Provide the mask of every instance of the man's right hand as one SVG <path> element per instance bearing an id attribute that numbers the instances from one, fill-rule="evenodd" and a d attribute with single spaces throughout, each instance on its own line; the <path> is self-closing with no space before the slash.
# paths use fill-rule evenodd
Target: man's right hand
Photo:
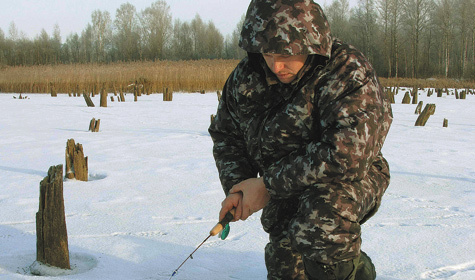
<path id="1" fill-rule="evenodd" d="M 231 209 L 236 208 L 234 216 L 233 222 L 237 221 L 241 218 L 242 212 L 242 206 L 241 208 L 243 196 L 241 192 L 236 192 L 238 193 L 233 193 L 228 195 L 221 203 L 222 207 L 219 214 L 219 220 L 220 222 Z"/>

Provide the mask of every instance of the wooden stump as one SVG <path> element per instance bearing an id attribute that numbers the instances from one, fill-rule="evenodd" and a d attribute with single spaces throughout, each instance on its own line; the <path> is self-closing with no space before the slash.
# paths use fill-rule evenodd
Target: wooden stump
<path id="1" fill-rule="evenodd" d="M 415 125 L 416 126 L 425 126 L 426 123 L 430 116 L 431 114 L 432 116 L 435 112 L 435 108 L 436 108 L 435 104 L 426 104 L 425 108 L 424 109 L 417 119 Z"/>
<path id="2" fill-rule="evenodd" d="M 51 82 L 50 84 L 51 90 L 50 88 L 51 96 L 53 97 L 57 97 L 57 91 L 56 91 L 54 86 Z"/>
<path id="3" fill-rule="evenodd" d="M 124 94 L 122 88 L 120 88 L 119 96 L 120 98 L 120 102 L 125 102 L 125 99 Z"/>
<path id="4" fill-rule="evenodd" d="M 408 92 L 406 92 L 404 97 L 402 101 L 402 104 L 410 104 L 411 100 L 410 95 Z"/>
<path id="5" fill-rule="evenodd" d="M 85 100 L 88 107 L 95 107 L 94 104 L 91 99 L 89 95 L 85 93 L 83 93 L 83 96 Z"/>
<path id="6" fill-rule="evenodd" d="M 37 248 L 37 254 L 36 261 L 56 267 L 64 269 L 70 269 L 68 242 L 65 214 L 63 192 L 63 165 L 58 165 L 49 167 L 48 175 L 40 182 L 40 189 L 39 210 L 36 214 Z"/>
<path id="7" fill-rule="evenodd" d="M 437 88 L 436 90 L 437 94 L 437 97 L 442 97 L 442 89 L 441 88 Z"/>
<path id="8" fill-rule="evenodd" d="M 390 88 L 387 88 L 387 92 L 389 101 L 391 104 L 395 104 L 395 95 L 394 91 Z"/>
<path id="9" fill-rule="evenodd" d="M 138 90 L 137 81 L 134 86 L 134 102 L 137 102 L 139 93 L 138 94 L 139 88 Z"/>
<path id="10" fill-rule="evenodd" d="M 100 107 L 107 107 L 107 94 L 105 90 L 106 89 L 102 89 L 100 95 Z"/>
<path id="11" fill-rule="evenodd" d="M 413 93 L 412 104 L 418 104 L 418 89 L 416 88 L 414 88 Z"/>
<path id="12" fill-rule="evenodd" d="M 89 131 L 93 132 L 97 132 L 99 131 L 100 123 L 100 119 L 96 120 L 95 118 L 92 118 L 90 122 L 89 129 Z"/>
<path id="13" fill-rule="evenodd" d="M 173 92 L 167 88 L 164 88 L 163 93 L 163 101 L 172 101 L 173 97 Z"/>
<path id="14" fill-rule="evenodd" d="M 420 101 L 417 106 L 415 112 L 415 114 L 421 114 L 422 107 L 423 103 L 423 101 Z"/>
<path id="15" fill-rule="evenodd" d="M 67 144 L 65 155 L 66 165 L 66 178 L 71 179 L 75 178 L 75 179 L 83 181 L 88 181 L 88 158 L 84 157 L 83 148 L 81 144 L 76 145 L 74 139 L 68 139 Z"/>
<path id="16" fill-rule="evenodd" d="M 448 119 L 444 118 L 443 123 L 443 127 L 448 127 Z"/>

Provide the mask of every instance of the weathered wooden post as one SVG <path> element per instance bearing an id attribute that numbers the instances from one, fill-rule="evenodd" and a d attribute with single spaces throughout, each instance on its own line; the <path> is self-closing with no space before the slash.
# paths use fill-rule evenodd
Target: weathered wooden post
<path id="1" fill-rule="evenodd" d="M 48 171 L 48 175 L 40 182 L 40 188 L 39 209 L 36 215 L 37 253 L 36 261 L 45 264 L 63 269 L 70 269 L 70 265 L 67 233 L 63 193 L 63 165 L 51 166 Z M 36 273 L 33 269 L 32 273 Z"/>
<path id="2" fill-rule="evenodd" d="M 88 158 L 84 157 L 83 148 L 81 144 L 76 145 L 74 139 L 67 139 L 67 145 L 65 154 L 66 166 L 66 178 L 71 179 L 75 178 L 75 179 L 83 181 L 88 181 Z"/>
<path id="3" fill-rule="evenodd" d="M 423 103 L 423 101 L 420 101 L 417 106 L 415 112 L 415 114 L 421 114 L 422 107 Z"/>
<path id="4" fill-rule="evenodd" d="M 413 92 L 412 104 L 418 104 L 418 88 L 416 87 L 414 87 Z"/>
<path id="5" fill-rule="evenodd" d="M 89 129 L 89 131 L 94 132 L 98 132 L 99 130 L 100 123 L 100 119 L 96 120 L 95 118 L 92 118 L 90 122 Z"/>
<path id="6" fill-rule="evenodd" d="M 163 93 L 163 101 L 172 101 L 173 96 L 173 92 L 167 88 L 164 88 Z"/>
<path id="7" fill-rule="evenodd" d="M 53 97 L 57 97 L 57 91 L 56 91 L 53 83 L 50 83 L 50 88 L 51 96 Z"/>
<path id="8" fill-rule="evenodd" d="M 437 88 L 436 90 L 437 94 L 437 97 L 442 97 L 442 89 L 441 88 Z"/>
<path id="9" fill-rule="evenodd" d="M 88 107 L 95 107 L 94 104 L 91 99 L 89 95 L 84 92 L 83 91 L 83 96 L 85 100 Z"/>
<path id="10" fill-rule="evenodd" d="M 391 104 L 394 104 L 395 102 L 395 94 L 393 90 L 389 87 L 390 88 L 386 88 L 386 91 L 388 95 L 388 98 Z"/>
<path id="11" fill-rule="evenodd" d="M 408 92 L 406 92 L 404 97 L 402 101 L 402 104 L 410 104 L 411 100 L 410 95 Z"/>
<path id="12" fill-rule="evenodd" d="M 119 90 L 120 103 L 121 102 L 125 102 L 125 99 L 122 87 L 122 85 Z"/>
<path id="13" fill-rule="evenodd" d="M 448 119 L 444 118 L 443 123 L 443 127 L 448 127 Z"/>
<path id="14" fill-rule="evenodd" d="M 100 107 L 107 107 L 107 93 L 104 87 L 103 87 L 100 93 Z"/>
<path id="15" fill-rule="evenodd" d="M 435 104 L 426 104 L 425 108 L 424 109 L 417 119 L 415 125 L 416 126 L 425 126 L 426 123 L 430 116 L 431 114 L 432 116 L 435 112 L 435 108 L 436 108 Z"/>

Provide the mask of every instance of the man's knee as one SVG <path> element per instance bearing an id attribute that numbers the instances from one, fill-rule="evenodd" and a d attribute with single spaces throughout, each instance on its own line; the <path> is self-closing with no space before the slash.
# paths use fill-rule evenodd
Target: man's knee
<path id="1" fill-rule="evenodd" d="M 267 279 L 271 280 L 281 280 L 286 279 L 301 280 L 305 279 L 303 262 L 300 254 L 293 249 L 290 245 L 290 240 L 286 238 L 279 239 L 271 237 L 271 242 L 266 245 L 265 252 L 265 260 L 268 273 Z"/>
<path id="2" fill-rule="evenodd" d="M 305 274 L 309 280 L 355 280 L 355 277 L 359 261 L 359 257 L 352 260 L 338 262 L 334 264 L 324 264 L 315 262 L 308 259 L 304 257 Z"/>

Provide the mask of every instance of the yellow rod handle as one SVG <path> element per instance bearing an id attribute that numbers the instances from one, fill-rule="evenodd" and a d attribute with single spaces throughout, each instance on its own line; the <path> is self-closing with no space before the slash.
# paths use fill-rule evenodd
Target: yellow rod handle
<path id="1" fill-rule="evenodd" d="M 226 225 L 227 224 L 233 220 L 235 212 L 235 208 L 233 208 L 227 213 L 223 219 L 219 222 L 211 229 L 210 234 L 211 236 L 215 236 L 216 235 L 223 230 Z"/>

